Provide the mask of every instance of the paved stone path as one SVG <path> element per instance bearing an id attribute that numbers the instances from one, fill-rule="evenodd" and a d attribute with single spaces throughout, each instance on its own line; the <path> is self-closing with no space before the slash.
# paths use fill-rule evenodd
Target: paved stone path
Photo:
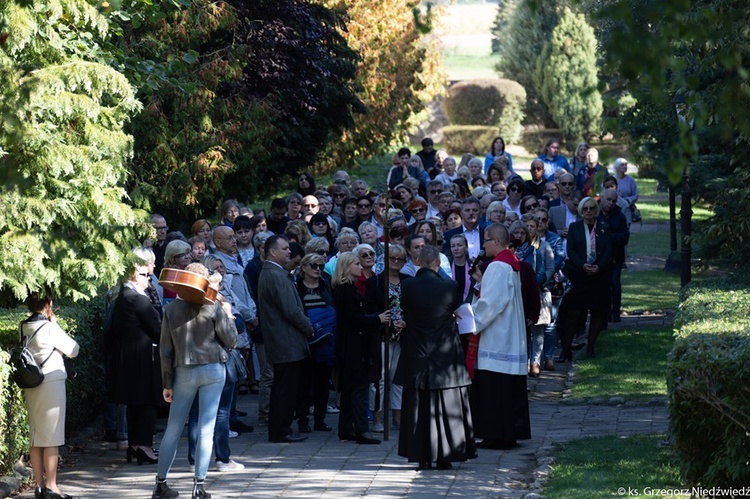
<path id="1" fill-rule="evenodd" d="M 666 405 L 661 404 L 644 406 L 573 404 L 563 402 L 563 393 L 568 382 L 569 366 L 562 364 L 556 372 L 543 372 L 539 379 L 529 379 L 532 438 L 510 451 L 480 450 L 478 458 L 455 466 L 454 470 L 421 472 L 397 455 L 398 432 L 392 432 L 388 442 L 372 446 L 338 442 L 335 433 L 313 432 L 307 442 L 296 444 L 273 444 L 268 442 L 265 427 L 230 441 L 234 459 L 247 465 L 244 471 L 221 473 L 209 470 L 207 488 L 215 498 L 280 497 L 308 498 L 397 497 L 434 499 L 451 497 L 490 498 L 524 497 L 537 492 L 551 465 L 550 453 L 554 444 L 590 436 L 613 435 L 624 436 L 646 433 L 665 433 L 668 425 Z M 67 456 L 59 475 L 59 482 L 65 491 L 77 498 L 149 498 L 156 465 L 126 464 L 124 453 L 96 440 L 93 429 L 68 439 L 74 449 Z M 183 497 L 190 497 L 191 478 L 186 459 L 186 441 L 180 447 L 170 480 Z M 670 318 L 662 316 L 625 317 L 616 328 L 637 328 L 669 325 Z M 251 414 L 245 420 L 254 425 L 257 412 L 257 395 L 240 396 L 240 407 Z M 326 421 L 335 427 L 337 417 L 330 414 Z M 33 491 L 26 491 L 20 497 L 33 497 Z"/>

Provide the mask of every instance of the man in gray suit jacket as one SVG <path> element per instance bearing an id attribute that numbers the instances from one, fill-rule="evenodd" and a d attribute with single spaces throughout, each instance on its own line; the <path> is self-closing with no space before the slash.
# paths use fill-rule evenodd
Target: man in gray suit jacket
<path id="1" fill-rule="evenodd" d="M 582 197 L 581 191 L 574 191 L 565 203 L 559 206 L 551 207 L 549 210 L 549 219 L 554 226 L 558 235 L 565 239 L 567 237 L 568 227 L 571 223 L 580 219 L 578 212 L 578 205 Z"/>
<path id="2" fill-rule="evenodd" d="M 274 376 L 271 390 L 269 420 L 269 442 L 299 442 L 307 439 L 292 431 L 291 426 L 296 405 L 302 361 L 309 356 L 308 339 L 313 333 L 312 323 L 304 312 L 303 304 L 289 273 L 283 267 L 289 263 L 291 255 L 288 239 L 282 235 L 274 235 L 267 239 L 265 246 L 266 259 L 260 273 L 258 285 L 258 306 L 267 360 L 273 364 Z"/>

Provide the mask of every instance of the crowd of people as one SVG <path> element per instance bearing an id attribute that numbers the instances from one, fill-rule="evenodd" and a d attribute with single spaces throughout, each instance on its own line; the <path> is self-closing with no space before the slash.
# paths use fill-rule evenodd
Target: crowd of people
<path id="1" fill-rule="evenodd" d="M 506 449 L 531 436 L 526 380 L 571 359 L 573 350 L 585 342 L 588 356 L 594 356 L 597 337 L 609 322 L 620 321 L 621 275 L 638 190 L 623 159 L 616 160 L 610 176 L 595 149 L 581 142 L 570 161 L 560 154 L 560 141 L 550 138 L 541 154 L 531 162 L 529 180 L 516 173 L 502 137 L 493 140 L 484 159 L 465 154 L 458 162 L 426 137 L 419 152 L 399 149 L 379 191 L 339 170 L 330 185 L 321 187 L 309 172 L 298 175 L 296 192 L 272 200 L 267 210 L 252 210 L 231 199 L 224 202 L 216 220 L 172 221 L 190 232 L 171 231 L 164 216 L 152 215 L 156 237 L 133 251 L 134 265 L 122 284 L 110 292 L 105 338 L 109 400 L 105 415 L 107 435 L 140 464 L 159 463 L 153 498 L 176 497 L 166 482 L 182 427 L 189 420 L 190 462 L 195 468 L 194 497 L 210 497 L 203 487 L 212 447 L 218 471 L 242 470 L 245 466 L 231 459 L 230 437 L 253 430 L 236 404 L 240 393 L 258 393 L 257 425 L 267 426 L 269 442 L 303 443 L 311 431 L 333 431 L 325 415 L 339 412 L 338 439 L 375 445 L 389 420 L 399 435 L 399 453 L 425 470 L 476 457 L 476 448 Z M 218 284 L 218 299 L 215 305 L 186 305 L 176 293 L 158 285 L 163 269 L 204 274 Z M 171 404 L 168 427 L 159 452 L 153 448 L 154 424 L 158 411 Z M 558 358 L 553 357 L 558 340 L 563 348 Z M 588 339 L 580 339 L 588 318 Z"/>

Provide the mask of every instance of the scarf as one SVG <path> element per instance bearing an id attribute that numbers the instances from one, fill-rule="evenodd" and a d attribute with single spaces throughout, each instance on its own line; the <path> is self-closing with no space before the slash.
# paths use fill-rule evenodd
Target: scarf
<path id="1" fill-rule="evenodd" d="M 479 334 L 472 334 L 469 339 L 466 354 L 466 364 L 471 379 L 474 379 L 474 371 L 478 355 Z M 515 272 L 519 272 L 521 267 L 521 263 L 517 258 L 510 250 L 506 249 L 497 254 L 491 262 L 502 262 L 508 264 Z M 477 296 L 479 297 L 481 293 L 481 289 Z"/>

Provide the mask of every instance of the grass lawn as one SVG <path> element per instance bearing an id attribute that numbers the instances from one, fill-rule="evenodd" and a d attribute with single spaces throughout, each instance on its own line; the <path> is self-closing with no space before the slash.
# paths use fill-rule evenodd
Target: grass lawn
<path id="1" fill-rule="evenodd" d="M 499 56 L 493 55 L 476 56 L 457 54 L 453 55 L 445 54 L 443 58 L 444 67 L 449 81 L 457 81 L 474 79 L 497 78 L 498 75 L 494 68 L 499 61 Z"/>
<path id="2" fill-rule="evenodd" d="M 665 395 L 667 390 L 665 376 L 667 361 L 667 355 L 674 343 L 673 331 L 669 329 L 645 329 L 640 331 L 632 330 L 602 332 L 597 340 L 596 349 L 597 356 L 593 359 L 583 358 L 578 363 L 578 373 L 571 393 L 571 397 L 604 397 L 621 396 L 628 399 L 647 400 L 658 395 Z"/>
<path id="3" fill-rule="evenodd" d="M 676 309 L 678 302 L 678 294 L 680 287 L 680 275 L 668 273 L 661 269 L 653 270 L 635 271 L 623 270 L 621 280 L 623 291 L 622 301 L 624 310 L 630 313 L 634 311 L 651 311 L 671 309 Z"/>
<path id="4" fill-rule="evenodd" d="M 648 489 L 671 489 L 682 488 L 675 453 L 668 447 L 659 445 L 664 435 L 639 435 L 625 438 L 614 437 L 616 436 L 588 438 L 558 445 L 554 451 L 555 461 L 552 477 L 543 488 L 543 496 L 558 499 L 603 498 L 626 496 L 630 487 L 631 494 L 635 489 L 641 497 L 647 494 Z M 670 497 L 691 497 L 687 495 L 670 495 Z"/>
<path id="5" fill-rule="evenodd" d="M 656 223 L 669 221 L 669 201 L 661 201 L 645 203 L 636 203 L 641 212 L 644 223 Z M 713 213 L 704 205 L 700 205 L 694 204 L 692 208 L 693 212 L 692 221 L 707 220 Z M 676 206 L 676 214 L 678 226 L 680 222 L 680 201 L 678 198 Z"/>

